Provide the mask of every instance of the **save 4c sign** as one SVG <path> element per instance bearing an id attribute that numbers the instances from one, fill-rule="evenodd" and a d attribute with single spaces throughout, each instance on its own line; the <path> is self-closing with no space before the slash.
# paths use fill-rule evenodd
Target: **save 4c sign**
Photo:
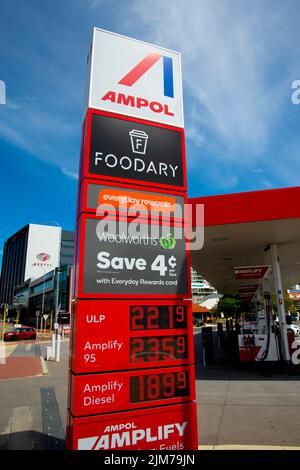
<path id="1" fill-rule="evenodd" d="M 117 220 L 107 217 L 102 220 L 94 216 L 82 216 L 79 241 L 80 261 L 81 268 L 78 280 L 78 294 L 79 298 L 110 297 L 138 296 L 169 297 L 181 297 L 189 295 L 189 275 L 183 230 L 179 224 L 173 226 L 173 233 L 167 233 L 170 227 L 156 224 L 149 225 L 145 222 L 137 224 L 133 221 L 129 222 L 122 219 Z"/>

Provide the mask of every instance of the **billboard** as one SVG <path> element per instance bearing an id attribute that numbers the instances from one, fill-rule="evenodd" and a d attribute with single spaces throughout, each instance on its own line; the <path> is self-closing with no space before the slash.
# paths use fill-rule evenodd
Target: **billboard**
<path id="1" fill-rule="evenodd" d="M 147 224 L 146 221 L 128 220 L 120 218 L 106 217 L 102 219 L 92 216 L 82 215 L 79 220 L 80 228 L 79 250 L 80 254 L 79 263 L 81 267 L 79 274 L 77 298 L 124 297 L 132 296 L 146 297 L 150 296 L 161 297 L 169 296 L 182 297 L 188 295 L 190 291 L 189 274 L 186 247 L 183 229 L 180 224 L 171 226 L 160 224 Z"/>
<path id="2" fill-rule="evenodd" d="M 35 279 L 40 277 L 58 267 L 60 263 L 61 227 L 55 227 L 42 225 L 30 224 L 29 227 L 27 248 L 25 270 L 24 281 L 30 278 Z"/>
<path id="3" fill-rule="evenodd" d="M 87 99 L 86 108 L 92 108 L 141 118 L 183 128 L 183 112 L 181 66 L 180 54 L 157 46 L 96 28 L 94 28 L 92 41 L 88 58 L 88 66 Z"/>
<path id="4" fill-rule="evenodd" d="M 186 189 L 184 136 L 182 129 L 172 129 L 155 124 L 118 115 L 110 115 L 106 113 L 89 110 L 87 115 L 85 153 L 85 160 L 81 177 L 119 181 L 127 181 L 138 184 L 161 187 L 168 187 L 182 190 Z"/>

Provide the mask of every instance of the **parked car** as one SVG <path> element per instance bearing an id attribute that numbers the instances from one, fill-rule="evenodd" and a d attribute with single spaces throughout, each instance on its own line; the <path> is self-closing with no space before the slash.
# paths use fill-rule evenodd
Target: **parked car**
<path id="1" fill-rule="evenodd" d="M 299 326 L 294 324 L 289 324 L 291 325 L 287 325 L 287 331 L 289 331 L 289 330 L 293 332 L 295 336 L 299 336 L 300 334 L 300 328 Z M 279 326 L 279 322 L 277 319 L 275 322 L 277 326 Z"/>
<path id="2" fill-rule="evenodd" d="M 197 327 L 205 326 L 204 325 L 204 321 L 199 319 L 193 319 L 193 325 Z"/>
<path id="3" fill-rule="evenodd" d="M 35 328 L 31 327 L 20 327 L 18 328 L 14 328 L 12 331 L 4 333 L 4 341 L 27 340 L 35 340 L 36 338 L 36 332 Z"/>
<path id="4" fill-rule="evenodd" d="M 298 325 L 290 324 L 292 325 L 288 325 L 287 327 L 287 331 L 291 330 L 293 331 L 295 336 L 299 336 L 300 334 L 300 329 Z"/>

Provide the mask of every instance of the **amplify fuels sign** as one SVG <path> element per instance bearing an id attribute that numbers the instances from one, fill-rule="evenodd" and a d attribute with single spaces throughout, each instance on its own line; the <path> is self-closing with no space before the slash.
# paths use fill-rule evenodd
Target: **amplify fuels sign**
<path id="1" fill-rule="evenodd" d="M 88 66 L 89 70 L 87 92 L 87 108 L 100 109 L 119 114 L 126 115 L 179 127 L 183 127 L 182 83 L 181 77 L 180 54 L 172 51 L 96 28 L 94 28 L 93 38 L 88 60 Z"/>

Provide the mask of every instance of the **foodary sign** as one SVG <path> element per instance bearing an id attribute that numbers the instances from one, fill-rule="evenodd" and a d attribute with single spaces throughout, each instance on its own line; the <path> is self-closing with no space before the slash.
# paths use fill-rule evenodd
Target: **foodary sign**
<path id="1" fill-rule="evenodd" d="M 181 189 L 185 189 L 184 146 L 184 139 L 182 130 L 172 130 L 160 127 L 155 124 L 150 125 L 134 121 L 130 118 L 120 119 L 94 111 L 88 113 L 87 134 L 87 139 L 89 143 L 86 148 L 86 156 L 83 177 L 88 178 L 98 178 L 121 181 L 125 180 L 145 185 L 155 185 Z"/>
<path id="2" fill-rule="evenodd" d="M 101 109 L 111 112 L 127 115 L 180 127 L 183 127 L 182 92 L 180 54 L 175 52 L 133 39 L 122 36 L 96 28 L 94 28 L 93 38 L 90 52 L 88 57 L 89 71 L 89 77 L 87 91 L 87 108 Z"/>

